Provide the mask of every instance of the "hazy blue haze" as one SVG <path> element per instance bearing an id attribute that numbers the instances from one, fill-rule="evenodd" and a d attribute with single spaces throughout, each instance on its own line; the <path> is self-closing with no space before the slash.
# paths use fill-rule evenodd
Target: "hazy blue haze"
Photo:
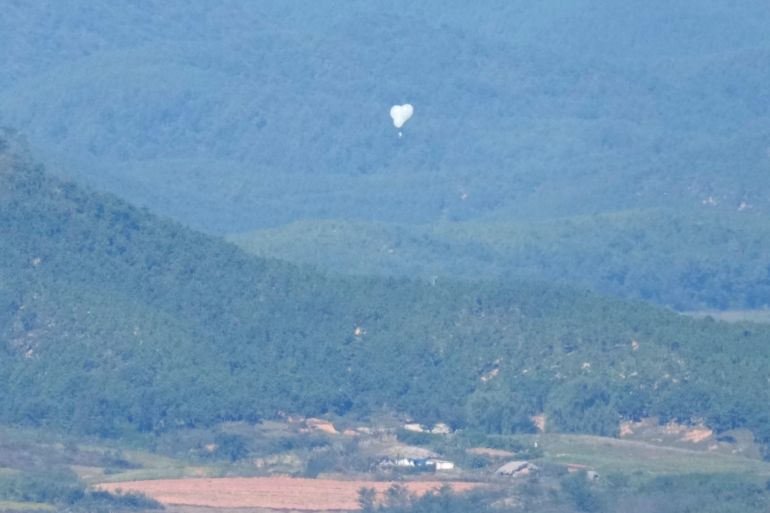
<path id="1" fill-rule="evenodd" d="M 4 2 L 0 34 L 0 123 L 20 129 L 53 167 L 203 229 L 221 232 L 242 231 L 304 218 L 342 218 L 413 223 L 465 219 L 526 220 L 631 208 L 696 207 L 711 195 L 722 209 L 733 210 L 745 200 L 757 212 L 767 208 L 770 161 L 770 7 L 765 1 L 690 0 L 657 1 L 333 2 L 94 2 L 78 1 Z M 400 141 L 386 114 L 391 103 L 412 102 L 417 110 Z"/>

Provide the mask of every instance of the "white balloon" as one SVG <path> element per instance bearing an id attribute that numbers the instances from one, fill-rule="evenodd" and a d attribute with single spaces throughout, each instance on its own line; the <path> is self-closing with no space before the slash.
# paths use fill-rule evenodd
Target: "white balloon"
<path id="1" fill-rule="evenodd" d="M 395 105 L 391 108 L 390 113 L 391 118 L 393 119 L 393 123 L 395 127 L 400 129 L 412 116 L 414 111 L 412 104 L 405 104 L 403 105 Z"/>

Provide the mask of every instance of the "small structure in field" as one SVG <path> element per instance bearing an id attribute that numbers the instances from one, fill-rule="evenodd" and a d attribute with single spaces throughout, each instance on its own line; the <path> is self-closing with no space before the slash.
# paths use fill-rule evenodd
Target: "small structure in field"
<path id="1" fill-rule="evenodd" d="M 451 432 L 451 428 L 446 424 L 442 422 L 439 422 L 434 425 L 430 432 L 433 434 L 438 434 L 443 435 L 450 434 Z"/>
<path id="2" fill-rule="evenodd" d="M 497 475 L 513 477 L 523 477 L 539 469 L 538 467 L 527 461 L 523 460 L 515 460 L 505 464 L 496 470 Z"/>
<path id="3" fill-rule="evenodd" d="M 426 431 L 425 427 L 418 423 L 411 422 L 403 425 L 403 429 L 407 431 L 421 433 L 426 432 Z"/>
<path id="4" fill-rule="evenodd" d="M 378 465 L 381 468 L 393 468 L 412 469 L 419 472 L 426 472 L 445 471 L 454 469 L 456 465 L 452 461 L 435 458 L 421 458 L 397 457 L 395 458 L 386 458 L 380 461 Z"/>
<path id="5" fill-rule="evenodd" d="M 383 469 L 394 468 L 414 468 L 418 467 L 421 460 L 420 459 L 405 457 L 387 457 L 380 460 L 377 466 Z"/>
<path id="6" fill-rule="evenodd" d="M 455 467 L 455 463 L 451 461 L 447 460 L 439 459 L 428 459 L 425 463 L 429 466 L 434 466 L 436 471 L 442 471 L 453 470 Z"/>

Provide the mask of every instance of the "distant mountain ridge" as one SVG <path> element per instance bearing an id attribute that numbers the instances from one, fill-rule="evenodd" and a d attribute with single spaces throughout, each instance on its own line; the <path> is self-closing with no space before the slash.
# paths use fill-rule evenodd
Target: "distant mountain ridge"
<path id="1" fill-rule="evenodd" d="M 6 5 L 0 24 L 0 126 L 13 126 L 27 135 L 49 170 L 211 234 L 254 234 L 248 244 L 259 253 L 330 268 L 399 275 L 537 279 L 648 301 L 680 310 L 760 308 L 770 302 L 767 261 L 770 245 L 764 221 L 770 212 L 770 31 L 770 8 L 765 1 L 694 0 L 637 2 L 492 0 L 477 8 L 460 1 L 387 2 L 344 4 L 328 1 L 205 2 L 194 6 L 179 0 L 100 6 L 81 0 L 66 3 L 47 1 Z M 348 239 L 335 251 L 322 231 L 337 220 L 371 233 L 370 242 L 428 236 L 381 260 L 371 246 L 350 254 Z M 392 104 L 409 101 L 416 110 L 400 139 L 387 114 Z M 523 234 L 526 240 L 514 245 L 507 238 Z"/>
<path id="2" fill-rule="evenodd" d="M 537 279 L 550 283 L 582 286 L 617 296 L 641 299 L 680 310 L 761 308 L 770 303 L 770 229 L 765 215 L 752 212 L 749 207 L 733 213 L 715 212 L 709 204 L 689 211 L 651 209 L 560 219 L 534 223 L 505 223 L 491 222 L 441 223 L 421 226 L 336 220 L 299 222 L 277 228 L 232 235 L 227 237 L 252 253 L 310 265 L 339 273 L 420 277 L 424 280 Z"/>
<path id="3" fill-rule="evenodd" d="M 281 262 L 250 257 L 231 245 L 138 210 L 111 196 L 93 193 L 44 172 L 5 134 L 0 155 L 0 375 L 0 421 L 115 436 L 130 430 L 159 431 L 240 419 L 253 421 L 285 412 L 365 416 L 382 409 L 405 413 L 426 422 L 439 420 L 489 432 L 531 431 L 530 415 L 546 411 L 555 430 L 615 434 L 620 419 L 653 415 L 684 420 L 701 418 L 717 430 L 748 426 L 763 441 L 770 441 L 766 419 L 767 387 L 761 387 L 770 358 L 770 329 L 752 325 L 730 325 L 690 319 L 642 303 L 613 300 L 577 290 L 532 283 L 423 283 L 399 279 L 332 277 Z"/>
<path id="4" fill-rule="evenodd" d="M 690 209 L 713 197 L 720 212 L 732 212 L 744 201 L 768 213 L 770 154 L 768 72 L 770 10 L 764 1 L 695 0 L 618 3 L 608 1 L 486 2 L 483 8 L 469 8 L 467 2 L 387 2 L 339 6 L 333 2 L 206 3 L 196 6 L 176 1 L 94 7 L 87 1 L 18 3 L 5 9 L 0 29 L 0 123 L 21 129 L 59 171 L 200 229 L 220 233 L 242 232 L 307 219 L 334 219 L 419 224 L 442 220 L 520 222 L 643 208 Z M 417 111 L 400 140 L 387 118 L 390 105 L 406 101 L 413 103 Z"/>

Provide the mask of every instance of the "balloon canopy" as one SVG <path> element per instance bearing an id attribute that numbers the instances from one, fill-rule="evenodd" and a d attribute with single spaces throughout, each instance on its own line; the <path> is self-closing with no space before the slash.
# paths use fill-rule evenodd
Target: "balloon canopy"
<path id="1" fill-rule="evenodd" d="M 394 126 L 399 129 L 412 117 L 414 110 L 412 104 L 406 104 L 402 105 L 394 105 L 390 111 L 390 115 L 393 121 Z"/>

